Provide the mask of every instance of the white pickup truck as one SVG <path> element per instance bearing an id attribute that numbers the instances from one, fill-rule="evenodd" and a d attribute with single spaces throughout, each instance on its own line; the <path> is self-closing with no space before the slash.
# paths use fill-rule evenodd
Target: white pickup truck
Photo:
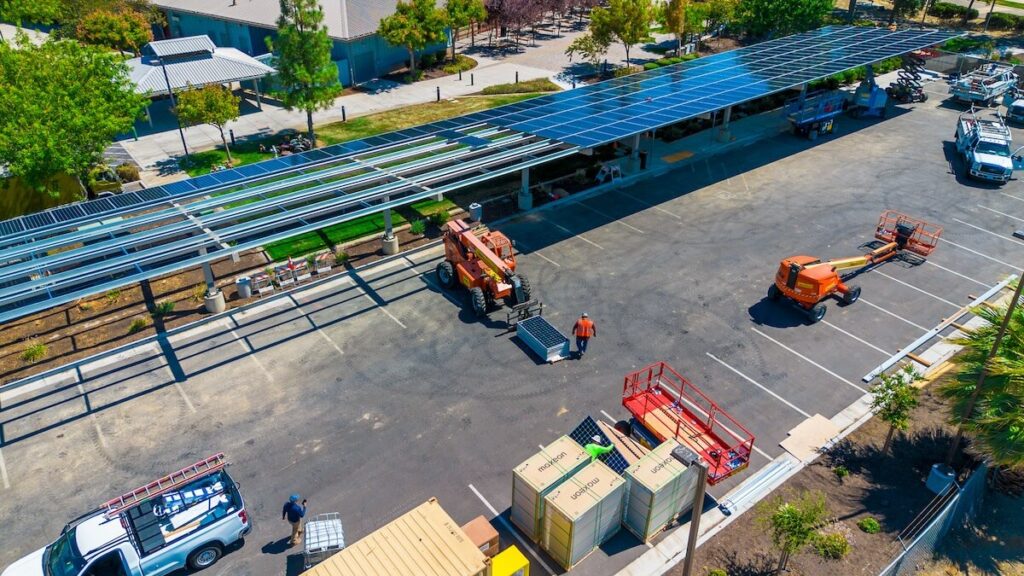
<path id="1" fill-rule="evenodd" d="M 1005 183 L 1011 178 L 1014 168 L 1011 133 L 1000 115 L 994 113 L 991 118 L 978 118 L 973 109 L 960 115 L 955 136 L 957 149 L 964 160 L 968 175 L 977 179 L 994 182 Z"/>
<path id="2" fill-rule="evenodd" d="M 17 561 L 2 572 L 2 576 L 162 576 L 182 568 L 198 570 L 210 567 L 219 560 L 227 547 L 242 539 L 252 528 L 237 486 L 227 473 L 223 453 L 213 456 L 113 500 L 66 526 L 58 539 L 51 544 Z"/>

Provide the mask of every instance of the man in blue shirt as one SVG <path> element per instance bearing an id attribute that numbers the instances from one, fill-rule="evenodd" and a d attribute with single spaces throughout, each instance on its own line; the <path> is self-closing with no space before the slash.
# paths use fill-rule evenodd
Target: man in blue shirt
<path id="1" fill-rule="evenodd" d="M 288 502 L 284 506 L 282 512 L 282 519 L 286 519 L 292 526 L 291 536 L 289 542 L 291 546 L 298 544 L 302 534 L 302 520 L 306 512 L 306 506 L 307 500 L 303 499 L 300 506 L 298 503 L 300 496 L 298 493 L 290 495 Z"/>

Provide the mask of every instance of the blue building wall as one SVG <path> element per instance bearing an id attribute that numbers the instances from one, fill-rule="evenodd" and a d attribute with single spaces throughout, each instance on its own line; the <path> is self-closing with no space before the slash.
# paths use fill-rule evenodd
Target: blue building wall
<path id="1" fill-rule="evenodd" d="M 332 58 L 339 67 L 339 77 L 343 84 L 362 83 L 387 74 L 406 65 L 408 54 L 404 48 L 391 45 L 377 35 L 373 34 L 349 40 L 333 39 Z M 206 16 L 167 10 L 168 29 L 171 37 L 208 35 L 217 46 L 233 47 L 253 56 L 267 53 L 265 38 L 274 36 L 274 30 L 228 21 Z M 428 52 L 443 51 L 444 45 L 429 48 Z"/>

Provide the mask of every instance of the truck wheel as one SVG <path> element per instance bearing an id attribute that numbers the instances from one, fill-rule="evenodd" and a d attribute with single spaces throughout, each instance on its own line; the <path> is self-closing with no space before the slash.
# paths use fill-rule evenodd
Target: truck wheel
<path id="1" fill-rule="evenodd" d="M 781 297 L 781 292 L 775 284 L 772 284 L 768 289 L 767 294 L 767 298 L 772 301 L 778 301 Z"/>
<path id="2" fill-rule="evenodd" d="M 855 303 L 859 299 L 861 292 L 861 288 L 858 286 L 851 286 L 845 294 L 842 295 L 842 303 L 845 305 L 849 305 Z"/>
<path id="3" fill-rule="evenodd" d="M 481 317 L 485 315 L 487 311 L 487 302 L 482 289 L 478 287 L 474 287 L 469 290 L 470 298 L 470 302 L 473 312 L 477 317 Z"/>
<path id="4" fill-rule="evenodd" d="M 194 571 L 198 571 L 208 568 L 213 565 L 220 559 L 223 554 L 221 546 L 215 543 L 211 543 L 202 546 L 191 553 L 188 558 L 187 563 L 189 568 Z"/>
<path id="5" fill-rule="evenodd" d="M 446 288 L 452 288 L 455 284 L 455 276 L 452 264 L 448 261 L 443 261 L 436 266 L 436 275 L 439 283 Z"/>
<path id="6" fill-rule="evenodd" d="M 814 305 L 811 309 L 807 311 L 807 317 L 811 324 L 814 324 L 820 321 L 825 317 L 826 311 L 826 305 L 822 303 L 817 303 L 819 304 Z"/>

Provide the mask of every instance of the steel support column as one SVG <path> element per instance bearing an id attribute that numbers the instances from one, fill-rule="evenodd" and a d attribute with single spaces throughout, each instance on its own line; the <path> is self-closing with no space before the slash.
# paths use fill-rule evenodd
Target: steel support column
<path id="1" fill-rule="evenodd" d="M 530 168 L 523 168 L 521 171 L 521 188 L 518 197 L 518 206 L 520 210 L 530 210 L 533 206 L 533 199 L 530 190 Z"/>

